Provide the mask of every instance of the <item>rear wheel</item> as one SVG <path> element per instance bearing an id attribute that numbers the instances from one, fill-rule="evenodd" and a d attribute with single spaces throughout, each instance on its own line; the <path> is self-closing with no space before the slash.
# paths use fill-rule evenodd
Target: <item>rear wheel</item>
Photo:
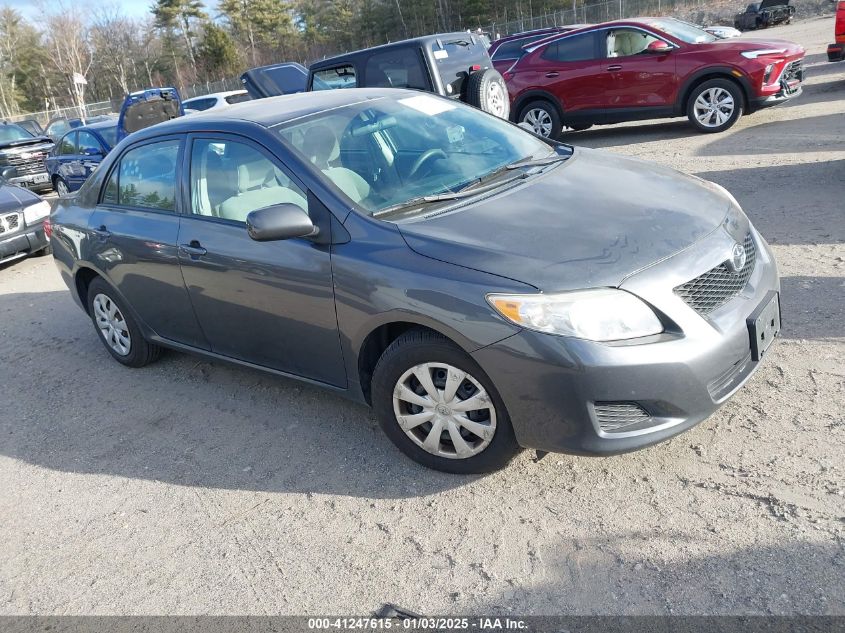
<path id="1" fill-rule="evenodd" d="M 520 111 L 517 121 L 518 124 L 523 124 L 536 134 L 546 138 L 557 139 L 560 134 L 562 127 L 561 120 L 556 108 L 548 101 L 544 100 L 536 100 L 525 105 Z"/>
<path id="2" fill-rule="evenodd" d="M 133 317 L 111 287 L 101 277 L 92 281 L 88 290 L 88 309 L 96 330 L 101 341 L 115 360 L 128 367 L 141 367 L 154 361 L 161 355 L 161 348 L 146 341 Z"/>
<path id="3" fill-rule="evenodd" d="M 501 118 L 508 119 L 510 112 L 509 96 L 505 82 L 501 74 L 493 68 L 482 70 L 470 74 L 467 87 L 467 99 L 470 104 L 484 111 Z"/>
<path id="4" fill-rule="evenodd" d="M 743 110 L 743 95 L 738 85 L 728 79 L 714 79 L 705 82 L 694 88 L 688 99 L 687 106 L 687 115 L 691 123 L 700 131 L 708 133 L 716 133 L 726 130 L 735 124 L 742 114 Z"/>
<path id="5" fill-rule="evenodd" d="M 373 373 L 372 392 L 373 407 L 381 427 L 392 442 L 409 457 L 430 468 L 447 472 L 465 474 L 490 472 L 504 467 L 519 450 L 506 409 L 491 381 L 473 359 L 446 338 L 427 330 L 410 330 L 394 341 L 382 355 Z"/>

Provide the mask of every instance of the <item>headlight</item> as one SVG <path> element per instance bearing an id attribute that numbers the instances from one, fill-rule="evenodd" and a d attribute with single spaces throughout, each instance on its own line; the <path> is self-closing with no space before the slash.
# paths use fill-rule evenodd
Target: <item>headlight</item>
<path id="1" fill-rule="evenodd" d="M 495 294 L 487 295 L 487 300 L 494 309 L 506 319 L 522 327 L 548 333 L 600 341 L 610 341 L 636 338 L 661 333 L 664 328 L 655 314 L 644 302 L 628 292 L 614 289 L 596 289 L 552 294 L 515 295 Z"/>
<path id="2" fill-rule="evenodd" d="M 761 49 L 749 51 L 745 51 L 741 52 L 742 56 L 749 59 L 756 59 L 761 56 L 777 55 L 784 54 L 787 50 L 782 48 L 780 49 Z"/>
<path id="3" fill-rule="evenodd" d="M 50 215 L 50 204 L 45 200 L 40 201 L 24 208 L 24 218 L 27 225 L 33 224 Z"/>

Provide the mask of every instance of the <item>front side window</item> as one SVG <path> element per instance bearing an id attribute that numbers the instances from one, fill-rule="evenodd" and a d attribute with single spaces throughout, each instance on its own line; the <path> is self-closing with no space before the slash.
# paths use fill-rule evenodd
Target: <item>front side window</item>
<path id="1" fill-rule="evenodd" d="M 176 197 L 177 167 L 180 142 L 176 139 L 147 144 L 131 149 L 124 154 L 112 171 L 105 189 L 102 202 L 122 206 L 146 208 L 169 211 L 176 211 Z"/>
<path id="2" fill-rule="evenodd" d="M 586 34 L 575 35 L 563 38 L 549 44 L 546 49 L 542 54 L 542 58 L 548 60 L 558 62 L 574 62 L 594 59 L 596 57 L 595 44 L 595 37 L 594 33 L 584 33 Z"/>
<path id="3" fill-rule="evenodd" d="M 648 45 L 660 39 L 639 29 L 623 28 L 625 29 L 615 29 L 608 31 L 606 36 L 607 46 L 607 58 L 624 57 L 642 54 L 646 52 Z"/>
<path id="4" fill-rule="evenodd" d="M 78 133 L 77 146 L 78 148 L 77 153 L 86 155 L 101 154 L 104 152 L 100 143 L 94 135 L 86 131 L 81 131 Z"/>
<path id="5" fill-rule="evenodd" d="M 248 214 L 255 210 L 282 203 L 293 203 L 307 212 L 306 193 L 295 183 L 262 152 L 248 144 L 226 139 L 197 139 L 192 142 L 190 179 L 191 183 L 191 211 L 196 215 L 245 222 Z"/>
<path id="6" fill-rule="evenodd" d="M 550 146 L 534 136 L 498 118 L 484 114 L 471 107 L 429 94 L 387 96 L 322 112 L 278 126 L 278 131 L 285 143 L 305 161 L 312 163 L 340 192 L 367 212 L 372 213 L 438 193 L 455 192 L 501 172 L 508 173 L 506 166 L 526 158 L 545 157 L 555 154 Z"/>
<path id="7" fill-rule="evenodd" d="M 357 87 L 357 81 L 355 69 L 352 65 L 347 64 L 339 66 L 315 71 L 312 84 L 312 90 L 323 90 L 343 88 L 353 88 Z"/>
<path id="8" fill-rule="evenodd" d="M 62 155 L 73 155 L 77 153 L 76 142 L 77 133 L 73 132 L 65 135 L 61 141 L 58 154 Z"/>

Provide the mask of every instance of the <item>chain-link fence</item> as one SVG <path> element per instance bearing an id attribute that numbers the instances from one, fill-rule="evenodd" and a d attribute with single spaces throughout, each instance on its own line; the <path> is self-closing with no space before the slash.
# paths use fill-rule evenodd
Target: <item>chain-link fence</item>
<path id="1" fill-rule="evenodd" d="M 489 32 L 496 38 L 520 32 L 550 27 L 577 24 L 595 24 L 611 20 L 649 15 L 663 15 L 681 10 L 692 12 L 709 9 L 712 3 L 705 0 L 610 0 L 605 2 L 586 4 L 574 8 L 541 15 L 522 16 L 517 19 L 490 25 Z"/>

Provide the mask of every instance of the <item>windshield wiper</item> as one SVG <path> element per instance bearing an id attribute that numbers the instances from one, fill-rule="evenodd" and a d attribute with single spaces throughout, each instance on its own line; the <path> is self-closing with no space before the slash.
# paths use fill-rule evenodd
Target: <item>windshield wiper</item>
<path id="1" fill-rule="evenodd" d="M 567 160 L 570 156 L 568 155 L 563 155 L 555 153 L 554 155 L 535 159 L 530 158 L 521 160 L 511 163 L 506 166 L 506 169 L 511 170 L 526 167 L 543 166 Z"/>
<path id="2" fill-rule="evenodd" d="M 397 205 L 391 206 L 373 213 L 372 217 L 378 218 L 387 216 L 406 208 L 421 204 L 427 204 L 451 200 L 466 198 L 502 187 L 513 182 L 527 178 L 530 174 L 527 172 L 509 178 L 482 185 L 471 185 L 458 191 L 449 191 L 438 194 L 429 195 L 417 197 Z"/>

